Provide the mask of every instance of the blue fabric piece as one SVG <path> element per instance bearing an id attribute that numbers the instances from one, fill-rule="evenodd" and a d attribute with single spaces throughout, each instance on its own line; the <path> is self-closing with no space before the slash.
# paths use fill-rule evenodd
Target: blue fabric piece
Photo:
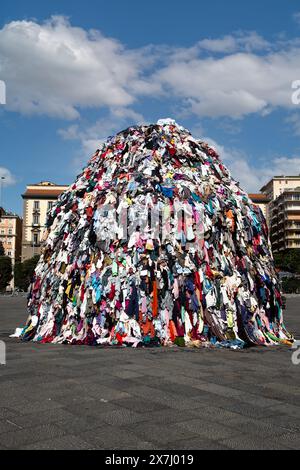
<path id="1" fill-rule="evenodd" d="M 174 187 L 172 188 L 165 187 L 161 186 L 161 191 L 164 196 L 169 198 L 173 198 Z"/>
<path id="2" fill-rule="evenodd" d="M 138 322 L 139 314 L 139 307 L 138 294 L 137 289 L 135 283 L 133 283 L 130 297 L 128 305 L 126 309 L 126 314 L 130 317 L 135 317 L 135 318 Z"/>
<path id="3" fill-rule="evenodd" d="M 99 302 L 101 298 L 101 283 L 100 279 L 93 275 L 91 283 L 93 288 L 95 292 L 96 302 Z"/>
<path id="4" fill-rule="evenodd" d="M 197 202 L 201 202 L 201 200 L 200 196 L 199 196 L 196 194 L 192 192 L 191 195 L 193 199 Z"/>

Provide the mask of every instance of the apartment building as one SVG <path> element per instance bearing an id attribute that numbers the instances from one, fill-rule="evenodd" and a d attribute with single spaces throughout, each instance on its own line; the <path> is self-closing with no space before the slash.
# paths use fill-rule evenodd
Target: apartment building
<path id="1" fill-rule="evenodd" d="M 15 262 L 21 259 L 22 228 L 22 219 L 16 214 L 6 211 L 2 208 L 0 208 L 0 241 L 2 242 L 5 253 L 5 255 L 10 257 L 12 261 L 12 265 L 14 266 Z M 14 281 L 12 280 L 9 287 L 14 289 Z"/>
<path id="2" fill-rule="evenodd" d="M 270 207 L 271 229 L 271 241 L 274 252 L 280 251 L 291 248 L 296 248 L 300 249 L 300 184 L 299 187 L 294 189 L 286 189 L 272 202 Z"/>
<path id="3" fill-rule="evenodd" d="M 41 253 L 41 242 L 48 212 L 57 199 L 60 194 L 69 187 L 66 185 L 60 185 L 47 181 L 43 181 L 39 183 L 27 185 L 25 193 L 22 195 L 23 201 L 23 229 L 22 252 L 22 261 L 23 261 Z"/>
<path id="4" fill-rule="evenodd" d="M 296 176 L 282 176 L 274 176 L 268 183 L 261 188 L 261 191 L 268 197 L 270 201 L 267 207 L 267 216 L 269 221 L 270 235 L 273 251 L 276 252 L 291 248 L 300 248 L 300 175 Z"/>

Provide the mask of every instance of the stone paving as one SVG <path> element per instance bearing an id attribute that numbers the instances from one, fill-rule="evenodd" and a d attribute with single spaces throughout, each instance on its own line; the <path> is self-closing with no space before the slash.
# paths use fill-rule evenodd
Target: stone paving
<path id="1" fill-rule="evenodd" d="M 221 350 L 193 350 L 186 348 L 160 348 L 150 349 L 110 348 L 24 343 L 8 337 L 17 326 L 22 326 L 26 319 L 25 298 L 0 297 L 0 339 L 5 341 L 7 349 L 7 364 L 0 366 L 0 449 L 233 449 L 300 449 L 300 365 L 293 365 L 291 358 L 293 351 L 288 347 L 265 348 L 255 347 L 241 351 Z M 285 317 L 288 328 L 300 340 L 300 297 L 288 299 Z"/>

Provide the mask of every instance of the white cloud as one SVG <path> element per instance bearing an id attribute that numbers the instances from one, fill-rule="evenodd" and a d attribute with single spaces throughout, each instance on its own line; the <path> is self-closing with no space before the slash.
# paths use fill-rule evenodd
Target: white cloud
<path id="1" fill-rule="evenodd" d="M 240 184 L 241 188 L 249 192 L 259 192 L 260 188 L 270 180 L 275 175 L 298 175 L 300 172 L 300 157 L 296 156 L 292 157 L 275 157 L 272 161 L 272 165 L 268 161 L 259 167 L 254 164 L 257 162 L 249 162 L 249 159 L 245 153 L 234 148 L 232 149 L 226 147 L 209 138 L 204 138 L 218 153 L 223 162 L 229 169 L 232 175 Z"/>
<path id="2" fill-rule="evenodd" d="M 277 157 L 272 160 L 272 164 L 264 171 L 269 175 L 270 178 L 272 175 L 300 175 L 300 157 L 296 156 L 294 157 Z"/>
<path id="3" fill-rule="evenodd" d="M 4 26 L 0 31 L 0 74 L 7 84 L 7 108 L 27 114 L 44 114 L 69 119 L 78 118 L 80 107 L 125 107 L 132 104 L 140 92 L 147 94 L 157 90 L 157 85 L 143 80 L 141 76 L 142 67 L 146 67 L 146 62 L 141 51 L 128 50 L 117 40 L 105 37 L 98 31 L 86 31 L 81 28 L 71 26 L 66 18 L 53 16 L 49 21 L 39 24 L 33 21 L 14 21 Z"/>
<path id="4" fill-rule="evenodd" d="M 109 115 L 103 118 L 99 119 L 92 125 L 79 126 L 78 124 L 73 124 L 66 128 L 59 129 L 58 134 L 65 140 L 78 140 L 80 143 L 80 148 L 78 154 L 74 159 L 74 164 L 77 172 L 86 165 L 88 157 L 94 154 L 94 153 L 108 137 L 131 125 L 146 123 L 146 121 L 142 115 L 131 110 L 119 107 L 121 108 L 114 108 Z"/>
<path id="5" fill-rule="evenodd" d="M 234 37 L 232 36 L 224 36 L 223 38 L 217 39 L 206 39 L 202 40 L 198 43 L 199 47 L 209 51 L 216 52 L 231 52 L 235 50 L 236 50 L 236 41 Z"/>
<path id="6" fill-rule="evenodd" d="M 16 179 L 9 169 L 2 167 L 0 167 L 0 179 L 1 177 L 3 186 L 6 186 L 13 185 L 16 183 Z M 3 177 L 6 179 L 2 179 Z"/>
<path id="7" fill-rule="evenodd" d="M 277 107 L 292 109 L 294 105 L 291 100 L 292 90 L 291 86 L 293 81 L 300 77 L 300 47 L 298 46 L 279 51 L 257 55 L 252 53 L 239 52 L 219 57 L 191 58 L 172 61 L 156 72 L 156 78 L 165 88 L 169 94 L 182 98 L 189 107 L 191 112 L 196 115 L 213 117 L 228 116 L 232 118 L 241 118 L 252 113 L 260 113 L 264 115 Z"/>
<path id="8" fill-rule="evenodd" d="M 270 48 L 270 43 L 255 32 L 239 32 L 233 35 L 227 35 L 222 38 L 212 39 L 205 39 L 198 42 L 198 47 L 211 52 L 222 53 L 231 53 L 240 50 L 252 51 L 257 50 Z"/>
<path id="9" fill-rule="evenodd" d="M 80 134 L 79 125 L 77 124 L 73 124 L 66 128 L 63 128 L 58 130 L 58 134 L 65 140 L 79 140 L 80 138 Z"/>
<path id="10" fill-rule="evenodd" d="M 300 78 L 300 38 L 286 39 L 280 36 L 271 44 L 257 33 L 240 31 L 218 38 L 204 38 L 188 48 L 163 45 L 148 45 L 142 48 L 130 49 L 114 38 L 107 38 L 98 31 L 74 27 L 64 17 L 54 17 L 41 24 L 34 21 L 11 21 L 0 30 L 0 76 L 7 84 L 7 109 L 27 114 L 43 114 L 68 119 L 77 119 L 82 109 L 103 108 L 116 114 L 125 110 L 134 117 L 133 105 L 142 97 L 151 96 L 165 102 L 169 100 L 186 109 L 190 114 L 200 117 L 227 117 L 238 119 L 254 113 L 259 113 L 263 116 L 278 108 L 293 109 L 291 83 Z"/>

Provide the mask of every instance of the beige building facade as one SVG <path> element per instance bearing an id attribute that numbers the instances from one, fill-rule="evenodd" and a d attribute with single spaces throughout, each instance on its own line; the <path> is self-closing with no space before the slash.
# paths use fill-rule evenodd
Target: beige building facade
<path id="1" fill-rule="evenodd" d="M 296 176 L 287 176 L 281 175 L 283 176 L 275 176 L 265 185 L 260 189 L 261 193 L 265 194 L 270 200 L 270 201 L 274 200 L 278 197 L 287 189 L 294 189 L 300 186 L 300 175 Z"/>
<path id="2" fill-rule="evenodd" d="M 275 176 L 265 185 L 260 190 L 268 197 L 270 201 L 267 207 L 267 216 L 269 221 L 270 235 L 273 251 L 276 252 L 291 248 L 300 248 L 300 175 L 296 176 Z"/>
<path id="3" fill-rule="evenodd" d="M 7 212 L 4 209 L 0 208 L 0 239 L 2 243 L 5 253 L 5 255 L 10 257 L 12 261 L 12 265 L 14 268 L 15 262 L 20 261 L 21 257 L 22 230 L 22 219 L 17 215 L 13 213 Z M 9 287 L 14 289 L 14 280 L 12 280 Z"/>
<path id="4" fill-rule="evenodd" d="M 22 261 L 40 254 L 41 250 L 41 241 L 42 239 L 48 212 L 56 201 L 59 195 L 69 187 L 65 185 L 60 185 L 47 181 L 43 181 L 36 184 L 28 185 L 25 192 L 22 196 L 23 200 L 23 229 L 22 252 Z"/>

